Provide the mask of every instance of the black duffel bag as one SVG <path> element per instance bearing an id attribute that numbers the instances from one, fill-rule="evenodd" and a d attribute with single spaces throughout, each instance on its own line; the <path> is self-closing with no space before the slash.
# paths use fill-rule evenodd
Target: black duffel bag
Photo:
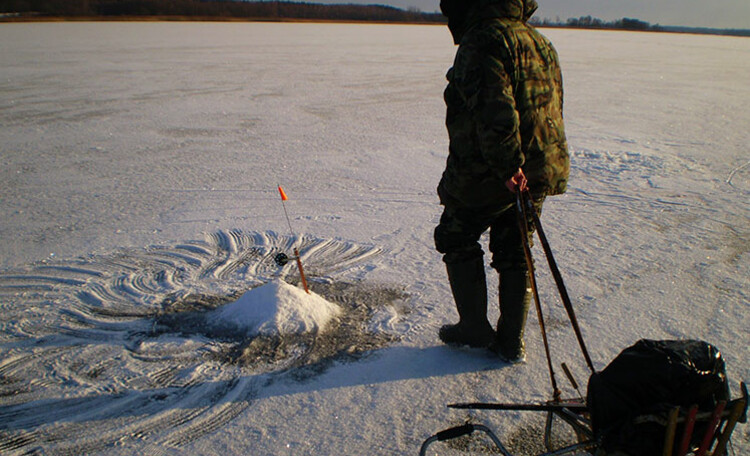
<path id="1" fill-rule="evenodd" d="M 642 340 L 624 350 L 602 371 L 592 375 L 588 383 L 587 404 L 590 412 L 594 434 L 601 442 L 601 449 L 607 454 L 638 456 L 662 456 L 665 432 L 664 420 L 643 420 L 644 416 L 665 417 L 676 405 L 686 409 L 694 405 L 699 406 L 699 412 L 712 412 L 719 401 L 729 399 L 729 392 L 724 362 L 719 350 L 706 342 L 694 340 L 669 340 L 663 341 Z M 698 423 L 693 434 L 699 440 L 705 432 Z M 682 432 L 678 426 L 677 436 Z"/>

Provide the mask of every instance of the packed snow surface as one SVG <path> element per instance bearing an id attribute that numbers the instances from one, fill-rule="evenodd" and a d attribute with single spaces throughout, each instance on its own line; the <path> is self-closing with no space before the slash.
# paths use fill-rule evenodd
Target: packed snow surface
<path id="1" fill-rule="evenodd" d="M 245 23 L 74 23 L 0 24 L 0 454 L 6 455 L 400 455 L 415 454 L 428 435 L 468 420 L 489 425 L 518 454 L 532 454 L 544 424 L 540 414 L 447 409 L 454 402 L 529 402 L 549 400 L 552 392 L 535 310 L 528 316 L 526 364 L 508 366 L 486 351 L 447 347 L 436 337 L 440 326 L 457 320 L 445 270 L 431 237 L 441 213 L 435 189 L 445 165 L 448 148 L 442 94 L 455 49 L 445 26 Z M 546 200 L 542 220 L 597 370 L 638 339 L 702 339 L 716 345 L 724 355 L 732 395 L 750 378 L 750 83 L 750 38 L 550 29 L 544 31 L 560 53 L 565 85 L 565 116 L 572 168 L 567 194 Z M 216 328 L 218 310 L 241 306 L 232 316 L 251 317 L 244 299 L 283 291 L 300 280 L 294 264 L 278 266 L 272 258 L 298 247 L 312 291 L 341 310 L 322 331 L 264 336 Z M 566 361 L 584 390 L 588 372 L 537 242 L 533 249 L 554 366 Z M 276 296 L 262 318 L 244 321 L 260 327 L 294 300 Z M 734 455 L 750 455 L 748 426 L 741 423 L 733 438 Z M 487 266 L 491 323 L 497 321 L 497 275 Z M 468 443 L 433 446 L 438 454 L 465 454 Z M 277 190 L 279 184 L 287 191 L 291 234 Z M 557 378 L 565 397 L 579 397 L 557 368 Z M 281 317 L 282 324 L 306 318 Z"/>
<path id="2" fill-rule="evenodd" d="M 279 278 L 253 289 L 244 294 L 237 300 L 213 311 L 214 315 L 209 317 L 208 321 L 219 326 L 225 325 L 244 330 L 250 335 L 279 335 L 300 334 L 312 332 L 322 332 L 330 321 L 342 312 L 336 304 L 329 302 L 315 293 L 308 293 L 298 287 L 288 284 Z"/>

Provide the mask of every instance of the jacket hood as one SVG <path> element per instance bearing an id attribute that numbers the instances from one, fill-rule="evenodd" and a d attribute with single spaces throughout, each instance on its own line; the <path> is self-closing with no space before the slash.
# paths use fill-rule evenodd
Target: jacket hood
<path id="1" fill-rule="evenodd" d="M 466 30 L 477 21 L 492 18 L 508 18 L 527 22 L 538 8 L 537 0 L 441 0 L 441 10 L 448 19 L 448 25 L 454 39 L 454 43 L 458 44 Z"/>
<path id="2" fill-rule="evenodd" d="M 536 0 L 475 0 L 477 8 L 476 15 L 478 20 L 479 18 L 502 17 L 520 20 L 525 22 L 531 17 L 538 7 Z"/>

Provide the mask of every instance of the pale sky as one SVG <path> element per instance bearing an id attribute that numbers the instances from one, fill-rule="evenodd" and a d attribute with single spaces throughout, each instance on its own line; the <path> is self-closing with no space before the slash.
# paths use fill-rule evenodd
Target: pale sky
<path id="1" fill-rule="evenodd" d="M 626 17 L 642 20 L 653 24 L 716 28 L 750 29 L 750 0 L 537 0 L 539 8 L 535 16 L 541 19 L 546 17 L 555 20 L 559 17 L 563 22 L 572 17 L 591 16 L 610 21 Z M 384 4 L 404 8 L 415 7 L 425 12 L 439 11 L 439 0 L 314 0 L 323 3 L 349 3 Z"/>
<path id="2" fill-rule="evenodd" d="M 608 21 L 626 17 L 638 19 L 654 24 L 717 28 L 750 29 L 750 0 L 537 0 L 539 8 L 536 14 L 539 18 L 548 17 L 555 20 L 558 15 L 561 19 L 591 15 Z M 423 0 L 428 6 L 432 3 L 427 0 Z"/>

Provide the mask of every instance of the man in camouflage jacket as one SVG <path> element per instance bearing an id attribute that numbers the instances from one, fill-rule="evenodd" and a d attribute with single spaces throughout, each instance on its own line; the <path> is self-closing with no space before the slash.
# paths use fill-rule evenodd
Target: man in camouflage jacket
<path id="1" fill-rule="evenodd" d="M 570 167 L 562 113 L 563 106 L 562 77 L 557 54 L 550 42 L 526 22 L 537 8 L 536 0 L 441 0 L 441 7 L 458 48 L 453 66 L 447 76 L 449 83 L 444 94 L 447 109 L 446 124 L 450 140 L 449 157 L 437 191 L 445 211 L 435 232 L 436 248 L 443 256 L 460 319 L 459 323 L 442 327 L 439 334 L 443 342 L 490 348 L 507 361 L 518 362 L 525 358 L 523 334 L 530 299 L 528 273 L 515 214 L 515 191 L 529 189 L 532 193 L 538 213 L 546 196 L 565 192 Z M 477 240 L 490 228 L 490 247 L 493 257 L 491 265 L 500 275 L 500 317 L 496 333 L 487 320 L 487 292 L 482 248 Z"/>

